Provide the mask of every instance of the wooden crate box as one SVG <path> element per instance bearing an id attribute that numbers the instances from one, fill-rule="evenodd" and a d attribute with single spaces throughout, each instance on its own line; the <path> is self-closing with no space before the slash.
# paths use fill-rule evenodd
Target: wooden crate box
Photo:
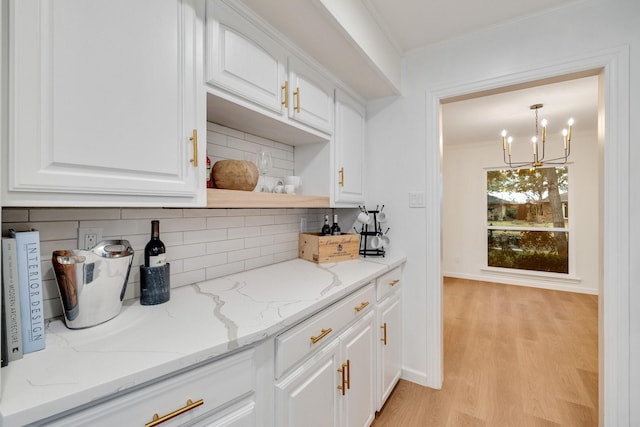
<path id="1" fill-rule="evenodd" d="M 317 233 L 300 233 L 299 238 L 299 257 L 306 260 L 317 263 L 325 263 L 359 259 L 359 234 L 350 234 L 332 235 L 324 236 Z"/>

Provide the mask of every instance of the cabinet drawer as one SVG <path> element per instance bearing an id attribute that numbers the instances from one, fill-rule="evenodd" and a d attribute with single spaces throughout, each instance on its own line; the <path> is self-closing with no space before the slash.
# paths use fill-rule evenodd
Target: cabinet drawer
<path id="1" fill-rule="evenodd" d="M 250 397 L 255 390 L 256 369 L 254 359 L 254 350 L 250 349 L 209 364 L 157 382 L 142 388 L 45 424 L 51 426 L 87 425 L 96 426 L 133 425 L 143 426 L 153 420 L 155 414 L 161 417 L 188 406 L 194 407 L 163 423 L 162 427 L 182 425 L 187 422 L 193 422 L 212 415 L 216 410 L 242 398 Z M 202 404 L 196 406 L 201 400 Z M 189 399 L 193 404 L 189 405 Z"/>
<path id="2" fill-rule="evenodd" d="M 378 278 L 376 282 L 376 287 L 377 301 L 381 300 L 387 295 L 395 289 L 399 288 L 401 285 L 401 281 L 402 271 L 401 267 L 396 267 Z"/>
<path id="3" fill-rule="evenodd" d="M 338 336 L 341 330 L 353 321 L 367 312 L 375 305 L 375 290 L 372 283 L 345 297 L 340 301 L 335 303 L 324 310 L 298 325 L 280 335 L 276 339 L 276 377 L 278 377 L 303 358 Z"/>

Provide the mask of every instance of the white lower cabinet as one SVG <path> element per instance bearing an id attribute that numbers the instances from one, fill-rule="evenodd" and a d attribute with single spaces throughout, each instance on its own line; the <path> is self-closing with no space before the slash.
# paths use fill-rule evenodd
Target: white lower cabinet
<path id="1" fill-rule="evenodd" d="M 401 291 L 401 267 L 397 267 L 379 278 L 376 283 L 377 303 L 377 319 L 378 329 L 377 352 L 377 375 L 376 410 L 379 411 L 382 407 L 400 378 L 402 367 L 402 314 Z"/>
<path id="2" fill-rule="evenodd" d="M 358 321 L 311 358 L 276 384 L 276 425 L 284 427 L 302 426 L 307 427 L 349 426 L 356 427 L 371 425 L 375 415 L 374 400 L 375 381 L 373 371 L 375 365 L 373 346 L 374 334 L 373 330 L 374 312 L 370 311 Z"/>
<path id="3" fill-rule="evenodd" d="M 256 393 L 257 383 L 255 350 L 251 348 L 242 352 L 168 378 L 129 393 L 110 399 L 74 413 L 51 420 L 45 420 L 35 425 L 60 426 L 75 426 L 86 425 L 111 427 L 117 425 L 147 425 L 178 426 L 186 425 L 207 426 L 253 426 L 261 424 L 256 421 Z"/>

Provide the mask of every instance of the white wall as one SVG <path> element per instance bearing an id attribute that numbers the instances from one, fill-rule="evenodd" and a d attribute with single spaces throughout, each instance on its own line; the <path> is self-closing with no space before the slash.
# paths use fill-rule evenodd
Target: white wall
<path id="1" fill-rule="evenodd" d="M 428 337 L 427 320 L 433 310 L 426 305 L 439 303 L 425 299 L 429 291 L 439 286 L 426 265 L 439 253 L 428 244 L 437 240 L 440 232 L 440 203 L 430 203 L 423 209 L 409 209 L 407 192 L 418 188 L 431 194 L 440 192 L 441 184 L 427 175 L 427 170 L 438 166 L 439 159 L 425 156 L 426 144 L 439 144 L 431 136 L 437 126 L 428 114 L 427 99 L 432 93 L 452 87 L 498 79 L 503 76 L 537 69 L 543 64 L 563 64 L 571 58 L 588 56 L 624 45 L 629 45 L 630 102 L 628 106 L 631 118 L 629 129 L 618 129 L 621 138 L 630 137 L 630 165 L 640 164 L 640 27 L 640 2 L 627 0 L 577 2 L 572 6 L 518 21 L 428 47 L 405 58 L 403 97 L 389 102 L 379 102 L 370 106 L 367 127 L 368 167 L 368 191 L 372 198 L 387 200 L 387 209 L 392 210 L 397 225 L 394 229 L 394 242 L 403 242 L 408 256 L 404 289 L 406 343 L 404 363 L 407 375 L 428 385 L 433 361 L 426 357 L 432 337 Z M 629 402 L 640 402 L 640 287 L 632 285 L 627 303 L 631 319 L 620 318 L 630 329 L 630 336 L 620 338 L 629 342 L 629 354 L 619 355 L 615 363 L 630 364 Z M 621 259 L 630 262 L 628 283 L 640 284 L 640 200 L 636 184 L 640 181 L 640 169 L 631 167 L 629 183 L 632 193 L 616 195 L 630 202 L 629 216 L 630 220 L 629 244 L 622 244 L 629 252 L 613 249 Z M 615 414 L 623 423 L 630 418 L 632 426 L 640 424 L 640 406 L 631 404 L 630 413 Z"/>
<path id="2" fill-rule="evenodd" d="M 566 277 L 550 277 L 546 274 L 517 275 L 486 270 L 486 176 L 487 168 L 501 167 L 502 156 L 499 138 L 488 142 L 473 142 L 456 145 L 444 145 L 443 164 L 443 215 L 442 221 L 443 241 L 442 274 L 446 276 L 536 287 L 594 294 L 598 294 L 600 254 L 598 238 L 600 229 L 598 207 L 600 203 L 598 192 L 598 157 L 597 134 L 586 134 L 575 131 L 573 141 L 569 167 L 570 227 L 570 247 L 575 251 L 571 259 L 572 269 Z M 562 146 L 562 140 L 557 140 L 555 145 Z M 555 142 L 550 138 L 547 145 L 551 145 Z"/>

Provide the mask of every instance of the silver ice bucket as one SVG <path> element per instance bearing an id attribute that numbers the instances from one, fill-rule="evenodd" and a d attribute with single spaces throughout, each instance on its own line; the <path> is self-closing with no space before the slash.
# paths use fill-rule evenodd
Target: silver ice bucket
<path id="1" fill-rule="evenodd" d="M 67 327 L 73 329 L 90 327 L 104 322 L 117 316 L 120 312 L 133 259 L 134 251 L 127 240 L 107 240 L 101 242 L 91 250 L 57 250 L 53 252 L 52 261 Z"/>

